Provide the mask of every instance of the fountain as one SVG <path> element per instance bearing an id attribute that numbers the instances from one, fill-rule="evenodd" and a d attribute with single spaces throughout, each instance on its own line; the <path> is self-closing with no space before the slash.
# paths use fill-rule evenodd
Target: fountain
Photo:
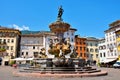
<path id="1" fill-rule="evenodd" d="M 84 76 L 86 75 L 81 75 L 81 73 L 94 73 L 101 72 L 101 70 L 98 70 L 95 68 L 85 66 L 85 60 L 80 58 L 77 58 L 77 56 L 75 52 L 76 52 L 74 48 L 72 51 L 71 46 L 71 44 L 69 38 L 64 38 L 64 32 L 68 31 L 70 28 L 70 24 L 63 22 L 62 16 L 63 12 L 62 6 L 60 6 L 58 14 L 57 21 L 50 24 L 49 27 L 51 31 L 52 32 L 53 32 L 57 35 L 56 39 L 54 39 L 55 41 L 54 42 L 51 38 L 49 41 L 49 45 L 48 54 L 53 55 L 54 55 L 54 58 L 48 58 L 48 56 L 46 54 L 46 50 L 45 48 L 41 49 L 41 51 L 39 56 L 40 57 L 36 56 L 38 58 L 35 58 L 33 62 L 34 62 L 35 67 L 34 68 L 32 67 L 27 68 L 21 71 L 22 72 L 26 72 L 26 71 L 28 72 L 29 71 L 33 73 L 38 73 L 39 71 L 40 75 L 47 76 L 46 73 L 50 73 L 52 77 L 53 76 L 61 74 L 70 74 L 66 76 L 73 76 L 73 74 L 77 76 Z M 105 72 L 101 74 L 96 74 L 99 75 L 105 75 L 108 73 L 106 72 Z M 37 64 L 39 64 L 38 68 L 37 66 L 36 68 Z M 62 75 L 60 76 L 64 76 L 66 75 Z M 71 55 L 68 55 L 69 54 Z M 69 57 L 66 57 L 67 56 Z M 56 75 L 53 75 L 54 74 Z"/>

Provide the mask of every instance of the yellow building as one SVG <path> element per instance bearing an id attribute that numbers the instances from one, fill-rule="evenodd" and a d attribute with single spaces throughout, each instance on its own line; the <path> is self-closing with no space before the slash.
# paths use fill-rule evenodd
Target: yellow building
<path id="1" fill-rule="evenodd" d="M 86 37 L 86 48 L 87 52 L 86 50 L 87 55 L 87 59 L 92 63 L 94 62 L 98 62 L 98 41 L 100 40 L 94 37 Z"/>
<path id="2" fill-rule="evenodd" d="M 120 30 L 119 30 L 115 32 L 116 34 L 116 40 L 118 53 L 118 58 L 120 61 Z"/>
<path id="3" fill-rule="evenodd" d="M 0 56 L 2 59 L 2 63 L 3 65 L 7 65 L 9 61 L 9 59 L 16 57 L 18 57 L 20 53 L 20 43 L 19 45 L 20 41 L 20 38 L 21 32 L 18 30 L 10 28 L 0 26 Z"/>

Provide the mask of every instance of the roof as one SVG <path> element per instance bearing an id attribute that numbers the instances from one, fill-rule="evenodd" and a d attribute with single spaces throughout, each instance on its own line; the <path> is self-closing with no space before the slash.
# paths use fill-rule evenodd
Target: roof
<path id="1" fill-rule="evenodd" d="M 17 30 L 20 31 L 18 29 L 10 28 L 2 26 L 0 26 L 0 29 L 9 30 Z"/>
<path id="2" fill-rule="evenodd" d="M 70 30 L 72 30 L 76 31 L 78 30 L 74 28 L 70 28 Z"/>
<path id="3" fill-rule="evenodd" d="M 25 30 L 20 32 L 23 34 L 35 34 L 46 33 L 46 34 L 49 33 L 53 33 L 49 31 L 31 31 Z"/>
<path id="4" fill-rule="evenodd" d="M 23 34 L 33 34 L 40 33 L 40 31 L 31 31 L 25 30 L 20 32 Z"/>
<path id="5" fill-rule="evenodd" d="M 48 31 L 32 31 L 24 30 L 26 31 L 21 31 L 22 35 L 22 37 L 27 37 L 25 36 L 30 37 L 35 36 L 33 37 L 37 36 L 35 37 L 39 36 L 50 35 L 56 35 L 52 32 Z"/>
<path id="6" fill-rule="evenodd" d="M 86 36 L 87 40 L 97 41 L 100 40 L 94 37 L 87 37 Z"/>
<path id="7" fill-rule="evenodd" d="M 114 26 L 120 25 L 120 20 L 116 20 L 118 21 L 115 21 L 108 25 L 111 27 L 115 27 Z"/>
<path id="8" fill-rule="evenodd" d="M 19 34 L 20 36 L 21 34 L 21 33 L 18 29 L 10 28 L 2 26 L 0 26 L 0 32 L 14 32 Z"/>

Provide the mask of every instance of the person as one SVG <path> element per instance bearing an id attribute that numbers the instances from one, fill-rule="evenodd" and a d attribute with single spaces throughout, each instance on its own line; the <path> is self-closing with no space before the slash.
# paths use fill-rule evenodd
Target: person
<path id="1" fill-rule="evenodd" d="M 61 18 L 62 15 L 64 10 L 63 11 L 62 6 L 60 6 L 58 14 L 58 18 Z"/>

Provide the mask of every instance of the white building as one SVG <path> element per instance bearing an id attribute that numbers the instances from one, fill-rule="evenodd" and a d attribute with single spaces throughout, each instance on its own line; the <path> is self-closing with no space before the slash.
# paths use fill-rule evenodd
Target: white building
<path id="1" fill-rule="evenodd" d="M 105 43 L 102 44 L 106 45 L 106 48 L 104 53 L 102 52 L 100 51 L 102 50 L 99 50 L 100 62 L 102 62 L 106 63 L 117 59 L 119 55 L 118 54 L 117 46 L 116 41 L 116 33 L 115 32 L 119 30 L 120 30 L 120 21 L 118 21 L 120 20 L 116 21 L 110 24 L 109 26 L 110 26 L 108 30 L 105 31 Z M 103 58 L 104 56 L 104 60 Z M 100 52 L 101 52 L 101 53 L 100 54 Z"/>
<path id="2" fill-rule="evenodd" d="M 54 37 L 56 37 L 55 34 L 54 34 L 50 32 L 45 32 L 33 31 L 35 32 L 31 31 L 26 31 L 22 32 L 23 34 L 21 36 L 21 46 L 20 57 L 34 57 L 34 55 L 39 54 L 42 48 L 45 48 L 46 50 L 46 55 L 48 55 L 48 51 L 47 53 L 49 46 L 49 40 Z"/>
<path id="3" fill-rule="evenodd" d="M 55 40 L 57 37 L 54 33 L 47 31 L 43 32 L 45 31 L 42 32 L 38 31 L 24 31 L 22 32 L 23 34 L 21 36 L 21 46 L 20 57 L 34 57 L 34 55 L 40 53 L 41 49 L 44 48 L 45 48 L 46 52 L 46 54 L 48 57 L 49 58 L 54 58 L 54 56 L 48 53 L 50 41 L 51 40 L 52 40 L 54 44 Z M 65 38 L 69 39 L 68 38 L 70 39 L 71 47 L 72 51 L 74 48 L 74 38 L 76 29 L 70 28 L 70 30 L 68 30 L 68 31 L 64 33 L 64 38 L 67 39 Z"/>
<path id="4" fill-rule="evenodd" d="M 64 34 L 64 38 L 69 39 L 70 39 L 71 49 L 72 51 L 74 49 L 75 45 L 75 31 L 77 31 L 77 29 L 71 28 L 66 32 Z"/>
<path id="5" fill-rule="evenodd" d="M 106 55 L 107 57 L 106 52 L 106 45 L 104 37 L 103 39 L 100 39 L 99 42 L 98 46 L 99 50 L 99 61 L 100 63 L 104 63 L 106 60 Z"/>

